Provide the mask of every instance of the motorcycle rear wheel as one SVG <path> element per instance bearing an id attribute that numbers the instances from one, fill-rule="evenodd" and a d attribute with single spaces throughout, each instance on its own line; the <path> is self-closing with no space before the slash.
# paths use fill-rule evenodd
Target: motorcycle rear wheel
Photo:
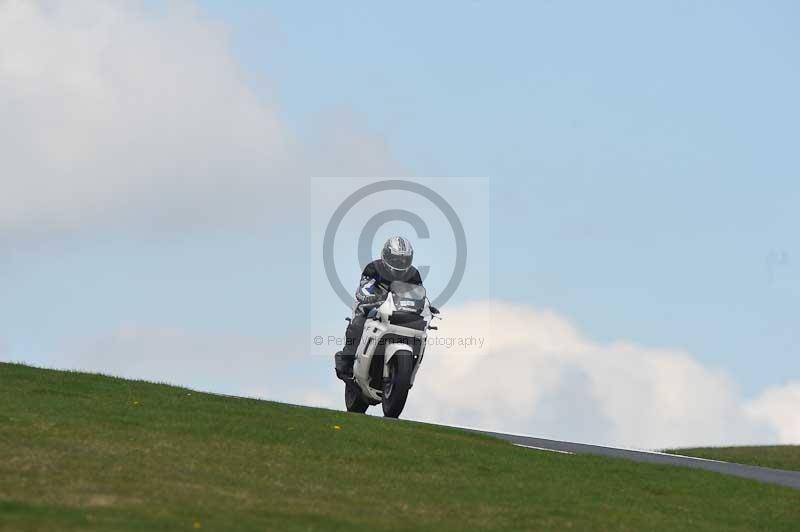
<path id="1" fill-rule="evenodd" d="M 413 369 L 413 357 L 404 353 L 399 353 L 391 359 L 389 366 L 389 375 L 384 384 L 382 403 L 383 412 L 385 417 L 398 418 L 402 412 L 407 399 L 408 394 L 411 384 L 411 377 Z"/>
<path id="2" fill-rule="evenodd" d="M 361 414 L 365 413 L 369 405 L 364 399 L 358 386 L 354 383 L 345 383 L 345 405 L 348 412 L 361 413 Z"/>

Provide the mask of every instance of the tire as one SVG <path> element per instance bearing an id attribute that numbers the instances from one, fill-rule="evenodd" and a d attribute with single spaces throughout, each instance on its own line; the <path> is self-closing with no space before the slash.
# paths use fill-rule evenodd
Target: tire
<path id="1" fill-rule="evenodd" d="M 413 356 L 404 352 L 395 355 L 391 360 L 389 364 L 389 377 L 384 384 L 384 390 L 382 402 L 382 406 L 385 417 L 398 418 L 402 412 L 406 402 L 411 383 L 411 377 L 413 369 Z"/>
<path id="2" fill-rule="evenodd" d="M 345 383 L 345 405 L 348 412 L 360 413 L 361 414 L 365 413 L 369 405 L 363 398 L 360 389 L 353 383 Z"/>

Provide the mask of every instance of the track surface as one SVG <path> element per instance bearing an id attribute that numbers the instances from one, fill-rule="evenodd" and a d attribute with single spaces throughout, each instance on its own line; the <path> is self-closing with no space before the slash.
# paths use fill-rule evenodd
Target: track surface
<path id="1" fill-rule="evenodd" d="M 794 488 L 800 490 L 800 471 L 788 471 L 748 465 L 648 451 L 624 449 L 566 442 L 519 435 L 499 433 L 474 429 L 467 429 L 472 431 L 502 439 L 522 447 L 573 454 L 589 454 L 658 464 L 696 468 Z"/>

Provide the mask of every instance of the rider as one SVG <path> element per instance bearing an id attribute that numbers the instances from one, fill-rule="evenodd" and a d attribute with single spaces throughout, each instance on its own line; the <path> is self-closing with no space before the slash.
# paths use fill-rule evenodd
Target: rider
<path id="1" fill-rule="evenodd" d="M 337 377 L 343 380 L 352 379 L 356 348 L 360 342 L 367 313 L 370 308 L 380 305 L 386 298 L 391 281 L 402 281 L 414 284 L 422 285 L 422 279 L 417 269 L 412 266 L 413 256 L 413 249 L 409 240 L 400 236 L 395 236 L 386 240 L 381 253 L 381 258 L 374 261 L 367 265 L 361 275 L 360 286 L 356 292 L 353 316 L 345 332 L 345 348 L 335 356 L 335 365 Z"/>

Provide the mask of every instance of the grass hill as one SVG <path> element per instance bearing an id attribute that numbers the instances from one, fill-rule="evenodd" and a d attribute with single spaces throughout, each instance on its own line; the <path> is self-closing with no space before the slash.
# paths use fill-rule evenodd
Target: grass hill
<path id="1" fill-rule="evenodd" d="M 534 529 L 619 530 L 797 530 L 800 519 L 800 491 L 702 471 L 594 457 L 534 451 L 459 430 L 262 401 L 215 396 L 176 387 L 88 374 L 37 369 L 20 365 L 0 364 L 0 530 L 354 530 L 530 530 Z"/>

